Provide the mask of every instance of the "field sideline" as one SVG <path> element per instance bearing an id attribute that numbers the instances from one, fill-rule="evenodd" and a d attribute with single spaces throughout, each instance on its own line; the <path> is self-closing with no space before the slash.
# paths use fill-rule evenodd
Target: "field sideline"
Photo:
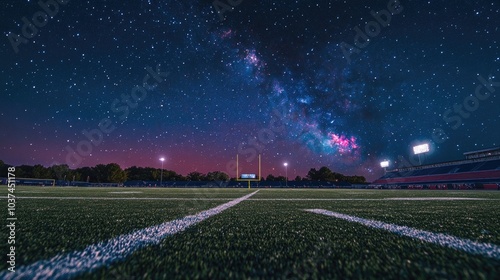
<path id="1" fill-rule="evenodd" d="M 155 278 L 285 278 L 370 278 L 476 278 L 499 279 L 500 272 L 500 191 L 401 190 L 253 189 L 201 189 L 32 187 L 16 186 L 16 273 L 7 272 L 8 229 L 4 227 L 0 234 L 2 258 L 0 277 L 14 277 L 23 270 L 33 277 L 41 262 L 54 271 L 66 265 L 68 260 L 85 263 L 83 252 L 97 252 L 103 259 L 91 258 L 88 268 L 71 270 L 74 274 L 60 274 L 85 278 L 121 278 L 128 276 Z M 4 223 L 7 224 L 7 191 L 0 195 Z"/>

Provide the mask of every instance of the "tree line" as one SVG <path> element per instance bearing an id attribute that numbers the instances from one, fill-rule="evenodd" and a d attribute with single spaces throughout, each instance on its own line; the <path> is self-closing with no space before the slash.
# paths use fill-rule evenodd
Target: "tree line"
<path id="1" fill-rule="evenodd" d="M 195 171 L 189 173 L 185 176 L 172 170 L 163 169 L 147 167 L 140 167 L 134 166 L 124 169 L 114 162 L 107 164 L 98 164 L 92 167 L 83 167 L 72 169 L 66 164 L 55 165 L 48 167 L 38 164 L 33 166 L 29 165 L 24 165 L 16 166 L 16 178 L 23 178 L 52 179 L 68 181 L 81 181 L 97 183 L 122 183 L 126 181 L 160 181 L 160 177 L 165 181 L 222 181 L 237 180 L 224 172 L 218 171 L 209 172 L 205 174 Z M 331 171 L 328 167 L 322 167 L 318 170 L 311 168 L 305 177 L 296 176 L 294 181 L 326 181 L 337 182 L 360 183 L 365 183 L 366 179 L 362 176 L 348 176 Z M 269 181 L 285 181 L 288 179 L 283 176 L 276 176 L 269 174 L 268 176 L 261 179 Z M 7 168 L 11 166 L 0 160 L 0 177 L 7 173 Z"/>

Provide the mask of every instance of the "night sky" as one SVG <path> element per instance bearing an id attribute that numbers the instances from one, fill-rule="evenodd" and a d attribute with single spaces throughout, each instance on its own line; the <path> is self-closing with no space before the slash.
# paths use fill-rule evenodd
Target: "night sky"
<path id="1" fill-rule="evenodd" d="M 263 174 L 285 175 L 283 163 L 288 162 L 288 177 L 305 176 L 309 168 L 325 166 L 348 175 L 362 175 L 373 181 L 384 173 L 378 163 L 383 159 L 390 159 L 393 167 L 401 165 L 398 155 L 409 159 L 412 145 L 424 142 L 431 143 L 431 152 L 425 156 L 424 163 L 461 159 L 464 152 L 500 145 L 499 117 L 500 67 L 500 1 L 368 1 L 231 1 L 236 6 L 228 12 L 228 0 L 217 1 L 218 13 L 212 1 L 90 1 L 66 0 L 67 4 L 49 5 L 53 18 L 43 18 L 43 13 L 38 13 L 38 28 L 33 23 L 33 15 L 43 10 L 36 1 L 3 0 L 1 4 L 0 26 L 4 37 L 1 41 L 0 160 L 13 165 L 68 163 L 72 168 L 114 162 L 125 168 L 133 165 L 160 167 L 159 157 L 166 156 L 164 167 L 185 174 L 191 171 L 224 171 L 233 176 L 233 161 L 238 153 L 243 173 L 257 173 L 257 152 L 262 154 Z"/>

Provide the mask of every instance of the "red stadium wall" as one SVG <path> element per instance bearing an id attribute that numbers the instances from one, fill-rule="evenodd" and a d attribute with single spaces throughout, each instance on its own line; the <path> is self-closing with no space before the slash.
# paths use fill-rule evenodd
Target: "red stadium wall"
<path id="1" fill-rule="evenodd" d="M 484 184 L 484 189 L 487 190 L 497 190 L 499 189 L 497 185 L 495 184 Z"/>

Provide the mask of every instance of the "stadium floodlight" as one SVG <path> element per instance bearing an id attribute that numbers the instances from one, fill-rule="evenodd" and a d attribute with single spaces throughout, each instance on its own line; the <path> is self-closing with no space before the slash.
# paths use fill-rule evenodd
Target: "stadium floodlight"
<path id="1" fill-rule="evenodd" d="M 162 156 L 159 160 L 161 161 L 161 175 L 160 184 L 160 188 L 162 185 L 162 180 L 163 168 L 163 164 L 165 160 L 164 156 L 163 158 Z"/>
<path id="2" fill-rule="evenodd" d="M 429 152 L 429 144 L 425 143 L 425 144 L 418 145 L 413 147 L 414 154 L 416 155 L 424 153 Z"/>
<path id="3" fill-rule="evenodd" d="M 380 162 L 380 166 L 384 169 L 384 173 L 388 172 L 387 171 L 387 167 L 390 165 L 390 161 L 389 160 L 385 160 Z"/>
<path id="4" fill-rule="evenodd" d="M 285 169 L 285 173 L 286 177 L 285 175 L 286 183 L 286 188 L 287 186 L 287 180 L 288 182 L 287 173 L 287 169 L 288 163 L 286 162 L 284 163 Z"/>
<path id="5" fill-rule="evenodd" d="M 419 161 L 419 165 L 421 165 L 421 156 L 419 155 L 426 153 L 430 151 L 429 146 L 429 144 L 425 143 L 413 147 L 413 151 L 415 155 L 418 155 Z"/>

